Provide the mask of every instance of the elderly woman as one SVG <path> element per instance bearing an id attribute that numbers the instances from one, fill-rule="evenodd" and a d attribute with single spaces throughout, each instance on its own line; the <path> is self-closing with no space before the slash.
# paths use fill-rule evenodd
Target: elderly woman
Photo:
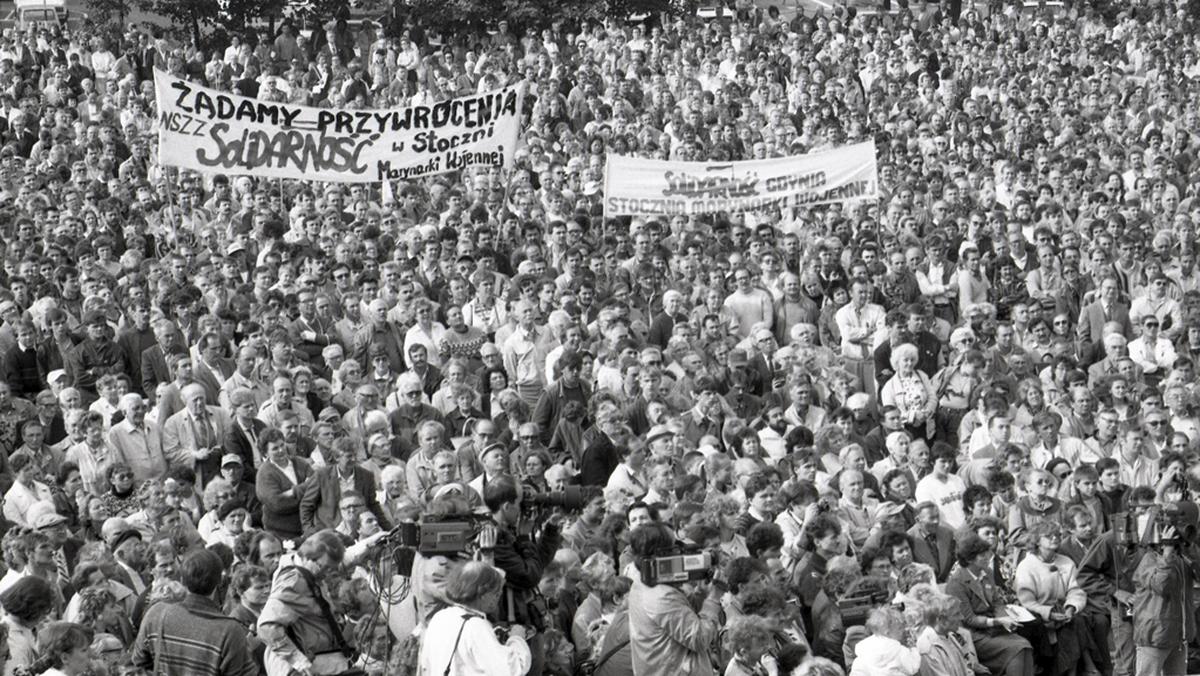
<path id="1" fill-rule="evenodd" d="M 970 634 L 961 631 L 961 606 L 956 598 L 933 592 L 922 598 L 920 606 L 924 627 L 917 639 L 917 647 L 922 656 L 921 676 L 974 676 L 973 664 L 976 660 Z"/>
<path id="2" fill-rule="evenodd" d="M 102 496 L 110 516 L 127 516 L 139 510 L 142 506 L 142 496 L 135 493 L 135 476 L 131 467 L 125 463 L 117 462 L 108 466 L 106 473 L 106 482 L 109 486 L 109 490 Z M 152 483 L 157 486 L 161 494 L 161 482 L 154 481 L 144 483 L 143 488 Z"/>
<path id="3" fill-rule="evenodd" d="M 412 346 L 420 344 L 425 346 L 429 365 L 440 367 L 442 363 L 442 355 L 440 351 L 446 332 L 445 326 L 434 320 L 434 303 L 426 299 L 420 298 L 413 301 L 413 305 L 416 321 L 406 334 L 404 345 L 405 364 L 411 368 L 412 364 L 410 355 Z"/>
<path id="4" fill-rule="evenodd" d="M 378 432 L 370 435 L 366 441 L 367 459 L 360 464 L 374 475 L 376 485 L 381 485 L 383 470 L 391 466 L 404 466 L 404 462 L 392 454 L 392 439 L 387 432 Z"/>
<path id="5" fill-rule="evenodd" d="M 429 622 L 425 635 L 446 637 L 446 640 L 423 642 L 419 659 L 420 669 L 423 673 L 436 674 L 450 672 L 464 676 L 501 675 L 518 676 L 527 672 L 531 664 L 531 654 L 525 641 L 526 631 L 522 625 L 511 625 L 506 643 L 500 643 L 487 616 L 496 612 L 503 593 L 504 577 L 501 571 L 483 562 L 471 561 L 452 575 L 445 591 L 453 605 L 436 612 Z"/>
<path id="6" fill-rule="evenodd" d="M 237 498 L 235 487 L 225 478 L 215 478 L 204 488 L 203 501 L 207 510 L 197 524 L 197 530 L 207 545 L 215 541 L 224 529 L 224 519 L 220 516 L 221 506 L 228 502 Z M 251 528 L 248 516 L 244 525 L 245 530 Z"/>
<path id="7" fill-rule="evenodd" d="M 1020 381 L 1017 386 L 1018 407 L 1012 419 L 1012 426 L 1015 431 L 1020 431 L 1023 439 L 1029 446 L 1037 442 L 1034 420 L 1041 414 L 1049 410 L 1049 406 L 1045 400 L 1042 381 L 1036 377 L 1029 377 Z"/>
<path id="8" fill-rule="evenodd" d="M 928 440 L 932 438 L 934 430 L 934 417 L 938 404 L 937 394 L 928 377 L 916 368 L 919 356 L 917 347 L 909 343 L 905 343 L 894 348 L 891 355 L 891 365 L 895 373 L 882 388 L 881 401 L 883 405 L 897 407 L 907 430 L 913 437 Z"/>
<path id="9" fill-rule="evenodd" d="M 107 480 L 107 470 L 117 460 L 117 456 L 105 435 L 106 428 L 104 416 L 97 412 L 91 411 L 84 415 L 81 423 L 84 434 L 84 440 L 70 447 L 65 454 L 65 460 L 76 464 L 79 468 L 86 488 L 93 494 L 100 495 L 110 489 Z"/>
<path id="10" fill-rule="evenodd" d="M 1034 673 L 1032 645 L 1024 638 L 1013 632 L 1021 625 L 1005 613 L 1003 597 L 992 580 L 994 550 L 991 544 L 973 532 L 969 532 L 957 543 L 956 554 L 961 567 L 951 574 L 946 586 L 946 593 L 958 599 L 963 608 L 964 625 L 971 631 L 979 659 L 996 676 L 1020 676 Z"/>
<path id="11" fill-rule="evenodd" d="M 1074 674 L 1082 662 L 1082 641 L 1081 624 L 1077 614 L 1086 607 L 1087 597 L 1077 580 L 1077 569 L 1072 559 L 1058 552 L 1062 539 L 1062 528 L 1057 520 L 1044 520 L 1031 527 L 1027 540 L 1029 552 L 1016 568 L 1015 583 L 1017 597 L 1021 605 L 1034 614 L 1037 624 L 1031 636 L 1041 673 L 1053 676 Z"/>

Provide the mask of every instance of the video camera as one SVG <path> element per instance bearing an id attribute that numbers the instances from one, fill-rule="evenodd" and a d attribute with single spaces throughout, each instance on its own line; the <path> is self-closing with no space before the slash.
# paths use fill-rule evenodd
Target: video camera
<path id="1" fill-rule="evenodd" d="M 1120 545 L 1148 546 L 1194 542 L 1200 521 L 1200 508 L 1194 502 L 1183 501 L 1159 507 L 1155 506 L 1143 513 L 1122 512 L 1112 515 L 1117 541 Z M 1164 540 L 1163 534 L 1168 526 L 1176 531 L 1176 537 L 1171 540 Z"/>
<path id="2" fill-rule="evenodd" d="M 392 547 L 392 555 L 397 567 L 397 575 L 410 576 L 415 555 L 456 557 L 472 553 L 477 538 L 486 519 L 467 515 L 454 515 L 444 517 L 428 516 L 420 522 L 398 524 L 383 541 Z"/>
<path id="3" fill-rule="evenodd" d="M 397 528 L 395 544 L 412 549 L 426 556 L 439 555 L 453 556 L 466 552 L 479 533 L 478 522 L 457 517 L 452 521 L 426 521 L 415 523 L 402 523 Z"/>
<path id="4" fill-rule="evenodd" d="M 711 552 L 679 546 L 675 552 L 665 555 L 639 560 L 637 567 L 644 583 L 651 586 L 661 583 L 675 583 L 708 580 L 714 571 L 716 563 Z"/>
<path id="5" fill-rule="evenodd" d="M 874 577 L 865 577 L 852 584 L 847 590 L 836 602 L 844 627 L 848 627 L 864 625 L 869 615 L 872 610 L 888 603 L 893 597 L 886 578 Z"/>

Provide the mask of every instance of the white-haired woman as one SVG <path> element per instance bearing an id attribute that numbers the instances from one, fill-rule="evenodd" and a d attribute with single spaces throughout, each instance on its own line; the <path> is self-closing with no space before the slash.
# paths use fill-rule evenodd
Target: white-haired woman
<path id="1" fill-rule="evenodd" d="M 934 416 L 938 403 L 936 391 L 926 374 L 916 369 L 919 356 L 917 347 L 909 342 L 894 348 L 890 359 L 894 374 L 883 386 L 880 397 L 884 406 L 894 406 L 899 410 L 906 429 L 914 438 L 930 440 L 934 432 Z"/>
<path id="2" fill-rule="evenodd" d="M 512 625 L 505 643 L 500 642 L 487 615 L 497 611 L 504 584 L 504 573 L 488 564 L 472 560 L 451 576 L 446 592 L 453 604 L 437 612 L 430 621 L 426 631 L 419 660 L 421 673 L 460 676 L 519 676 L 526 673 L 531 665 L 531 654 L 525 641 L 526 631 L 522 625 Z"/>
<path id="3" fill-rule="evenodd" d="M 969 633 L 961 632 L 961 605 L 957 599 L 934 592 L 919 606 L 923 616 L 924 628 L 917 638 L 916 646 L 922 657 L 921 673 L 943 676 L 973 676 L 978 660 Z"/>

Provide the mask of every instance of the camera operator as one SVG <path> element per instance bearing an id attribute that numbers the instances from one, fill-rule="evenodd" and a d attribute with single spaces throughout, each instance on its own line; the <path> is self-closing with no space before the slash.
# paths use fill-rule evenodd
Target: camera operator
<path id="1" fill-rule="evenodd" d="M 500 621 L 528 626 L 532 631 L 528 641 L 532 663 L 529 676 L 540 676 L 544 663 L 544 637 L 539 633 L 545 629 L 545 602 L 537 591 L 544 568 L 553 558 L 561 542 L 560 526 L 562 515 L 557 513 L 551 514 L 541 525 L 540 535 L 534 539 L 531 527 L 539 525 L 528 519 L 523 519 L 520 489 L 512 476 L 501 476 L 488 483 L 484 490 L 484 501 L 495 523 L 483 528 L 479 537 L 479 546 L 485 554 L 491 553 L 493 564 L 506 574 L 504 593 L 500 600 L 498 615 Z"/>
<path id="2" fill-rule="evenodd" d="M 498 675 L 521 676 L 530 668 L 531 656 L 525 640 L 525 628 L 517 623 L 508 627 L 508 636 L 504 644 L 498 640 L 493 626 L 486 616 L 497 614 L 505 592 L 505 577 L 499 570 L 485 562 L 471 561 L 455 571 L 448 582 L 446 593 L 452 604 L 436 613 L 431 619 L 422 645 L 419 663 L 421 674 L 452 674 L 456 676 Z"/>
<path id="3" fill-rule="evenodd" d="M 372 589 L 378 593 L 380 607 L 392 635 L 400 638 L 399 654 L 401 663 L 415 668 L 418 652 L 429 622 L 437 612 L 452 604 L 448 590 L 449 582 L 474 553 L 469 548 L 458 553 L 439 552 L 423 552 L 417 549 L 412 551 L 411 569 L 390 569 L 392 574 L 386 588 L 381 589 L 379 580 L 372 579 Z M 423 518 L 439 522 L 472 522 L 476 518 L 466 500 L 456 495 L 448 495 L 434 499 L 425 510 Z"/>
<path id="4" fill-rule="evenodd" d="M 1187 645 L 1195 636 L 1193 585 L 1199 575 L 1195 558 L 1185 556 L 1186 544 L 1175 525 L 1159 524 L 1158 544 L 1147 544 L 1134 576 L 1133 619 L 1133 634 L 1136 651 L 1136 675 L 1141 676 L 1155 676 L 1186 673 Z"/>
<path id="5" fill-rule="evenodd" d="M 720 601 L 726 586 L 714 580 L 710 583 L 699 614 L 694 611 L 683 586 L 690 583 L 669 583 L 647 584 L 640 580 L 634 580 L 629 596 L 629 627 L 634 676 L 647 676 L 674 673 L 703 676 L 715 673 L 710 654 L 710 648 L 719 631 Z M 640 563 L 662 556 L 677 554 L 676 540 L 670 528 L 660 523 L 649 523 L 636 527 L 628 537 L 635 559 Z"/>

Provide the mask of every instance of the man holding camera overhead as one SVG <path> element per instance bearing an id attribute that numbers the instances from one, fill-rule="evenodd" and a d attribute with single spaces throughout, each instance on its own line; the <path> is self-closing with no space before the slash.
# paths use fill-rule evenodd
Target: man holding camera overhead
<path id="1" fill-rule="evenodd" d="M 509 476 L 499 476 L 484 487 L 484 501 L 495 523 L 484 527 L 479 536 L 479 547 L 486 554 L 490 553 L 494 565 L 506 574 L 504 592 L 500 600 L 498 617 L 503 622 L 525 626 L 530 634 L 527 639 L 532 658 L 529 676 L 540 676 L 545 662 L 545 648 L 544 637 L 546 603 L 538 593 L 538 585 L 545 567 L 553 558 L 561 542 L 560 525 L 562 514 L 552 513 L 541 525 L 541 533 L 535 538 L 530 527 L 538 525 L 527 518 L 523 519 L 520 490 L 515 480 Z"/>
<path id="2" fill-rule="evenodd" d="M 710 648 L 720 629 L 721 597 L 726 589 L 724 584 L 714 579 L 710 583 L 699 615 L 694 611 L 682 586 L 689 583 L 674 583 L 634 580 L 629 596 L 629 630 L 634 676 L 646 676 L 675 673 L 702 676 L 715 674 L 710 657 Z M 649 560 L 678 553 L 675 537 L 668 527 L 659 523 L 649 523 L 635 528 L 630 535 L 630 546 L 638 566 Z"/>
<path id="3" fill-rule="evenodd" d="M 1178 519 L 1169 523 L 1155 524 L 1156 542 L 1144 544 L 1144 553 L 1134 575 L 1133 618 L 1133 636 L 1136 649 L 1136 676 L 1154 676 L 1186 673 L 1187 647 L 1196 634 L 1195 615 L 1193 601 L 1193 585 L 1198 576 L 1197 563 L 1183 552 L 1189 545 L 1177 529 Z M 1193 508 L 1189 520 L 1196 520 Z"/>

